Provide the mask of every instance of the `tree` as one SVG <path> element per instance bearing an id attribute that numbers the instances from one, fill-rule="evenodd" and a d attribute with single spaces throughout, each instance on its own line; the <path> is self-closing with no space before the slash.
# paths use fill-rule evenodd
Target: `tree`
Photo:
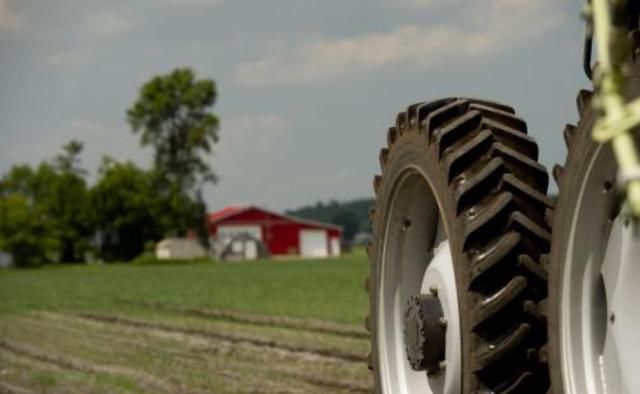
<path id="1" fill-rule="evenodd" d="M 349 210 L 344 209 L 335 213 L 331 221 L 334 223 L 343 227 L 343 236 L 346 241 L 351 241 L 359 229 L 359 220 L 357 216 L 353 212 Z"/>
<path id="2" fill-rule="evenodd" d="M 15 264 L 19 267 L 28 267 L 37 266 L 49 262 L 57 251 L 58 247 L 57 241 L 52 234 L 49 223 L 43 216 L 39 210 L 34 208 L 25 196 L 15 193 L 0 196 L 0 249 L 12 254 Z"/>
<path id="3" fill-rule="evenodd" d="M 162 172 L 173 183 L 177 183 L 182 191 L 196 184 L 198 180 L 205 182 L 214 182 L 216 178 L 214 173 L 201 155 L 211 153 L 212 146 L 218 141 L 218 117 L 207 110 L 215 103 L 217 94 L 214 80 L 196 80 L 193 71 L 185 68 L 175 70 L 167 75 L 155 77 L 141 87 L 139 99 L 127 111 L 127 118 L 134 132 L 141 133 L 141 144 L 145 146 L 152 145 L 154 149 L 154 164 L 156 169 Z"/>
<path id="4" fill-rule="evenodd" d="M 51 185 L 51 192 L 43 201 L 44 207 L 52 224 L 54 233 L 59 240 L 60 247 L 59 260 L 64 263 L 75 263 L 84 261 L 84 254 L 88 247 L 88 241 L 91 231 L 88 221 L 87 186 L 84 178 L 72 173 L 58 173 Z"/>
<path id="5" fill-rule="evenodd" d="M 145 242 L 160 240 L 163 230 L 161 202 L 156 198 L 156 194 L 153 189 L 153 178 L 150 173 L 139 168 L 130 162 L 119 163 L 107 158 L 99 170 L 99 179 L 90 192 L 90 204 L 92 208 L 92 221 L 98 233 L 98 255 L 106 261 L 126 261 L 134 258 L 144 251 Z"/>
<path id="6" fill-rule="evenodd" d="M 82 153 L 84 146 L 80 141 L 73 139 L 70 142 L 63 146 L 63 153 L 59 154 L 54 160 L 54 165 L 63 173 L 68 173 L 80 175 L 85 175 L 86 171 L 80 166 L 80 154 Z"/>
<path id="7" fill-rule="evenodd" d="M 341 202 L 330 201 L 326 204 L 320 201 L 312 205 L 306 206 L 293 210 L 286 211 L 286 213 L 291 215 L 318 221 L 344 225 L 347 220 L 343 211 L 349 211 L 357 218 L 357 232 L 363 231 L 370 232 L 369 215 L 370 208 L 375 204 L 375 200 L 368 198 L 364 198 Z M 348 230 L 345 225 L 345 232 L 350 234 L 352 230 Z"/>
<path id="8" fill-rule="evenodd" d="M 156 191 L 165 203 L 166 212 L 175 233 L 183 235 L 194 226 L 203 227 L 197 222 L 206 220 L 203 215 L 193 219 L 193 211 L 200 211 L 198 197 L 204 183 L 214 183 L 217 178 L 205 159 L 218 139 L 219 120 L 209 109 L 215 102 L 217 93 L 214 81 L 206 79 L 196 80 L 192 69 L 177 69 L 166 75 L 156 76 L 141 87 L 137 101 L 127 110 L 127 119 L 134 133 L 139 133 L 141 145 L 154 147 L 154 182 Z"/>
<path id="9" fill-rule="evenodd" d="M 56 259 L 59 246 L 58 241 L 54 233 L 50 216 L 42 202 L 44 198 L 48 196 L 55 177 L 55 171 L 50 165 L 43 163 L 36 170 L 26 165 L 15 165 L 0 181 L 0 249 L 12 254 L 17 265 L 21 267 L 36 266 Z"/>
<path id="10" fill-rule="evenodd" d="M 7 216 L 8 220 L 29 220 L 33 225 L 22 224 L 19 229 L 20 237 L 32 240 L 42 236 L 46 247 L 33 247 L 33 259 L 38 262 L 58 261 L 71 263 L 83 261 L 84 253 L 87 249 L 90 229 L 87 223 L 87 187 L 83 175 L 84 171 L 79 166 L 79 156 L 82 150 L 82 144 L 76 141 L 72 141 L 63 148 L 64 152 L 54 159 L 53 164 L 44 161 L 35 169 L 25 165 L 14 166 L 0 181 L 0 196 L 5 199 L 4 204 L 5 209 L 16 209 L 16 214 Z M 15 232 L 14 223 L 10 222 L 5 228 Z M 1 237 L 5 239 L 14 238 L 12 234 L 5 232 Z M 27 259 L 27 251 L 20 249 L 21 257 Z M 41 233 L 41 228 L 46 228 L 46 236 Z M 49 243 L 49 238 L 56 241 Z M 41 253 L 45 248 L 47 253 Z M 50 249 L 55 245 L 55 250 Z"/>
<path id="11" fill-rule="evenodd" d="M 56 174 L 52 181 L 48 195 L 42 199 L 53 223 L 54 231 L 59 240 L 60 247 L 59 258 L 61 262 L 70 263 L 80 262 L 84 260 L 84 254 L 88 247 L 88 241 L 91 231 L 88 221 L 88 196 L 87 186 L 84 176 L 86 172 L 80 165 L 80 158 L 83 148 L 83 144 L 75 139 L 63 146 L 63 152 L 52 161 Z"/>

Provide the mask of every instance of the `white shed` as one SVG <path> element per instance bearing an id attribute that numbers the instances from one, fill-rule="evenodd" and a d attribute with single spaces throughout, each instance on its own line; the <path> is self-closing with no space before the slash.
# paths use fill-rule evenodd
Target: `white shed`
<path id="1" fill-rule="evenodd" d="M 207 256 L 207 252 L 197 240 L 184 238 L 167 238 L 157 243 L 156 248 L 156 258 L 161 259 L 187 259 L 202 258 Z"/>

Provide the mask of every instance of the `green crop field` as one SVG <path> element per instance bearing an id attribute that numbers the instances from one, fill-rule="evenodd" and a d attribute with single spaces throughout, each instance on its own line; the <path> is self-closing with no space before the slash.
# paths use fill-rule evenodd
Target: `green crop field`
<path id="1" fill-rule="evenodd" d="M 369 346 L 362 324 L 367 302 L 362 283 L 368 269 L 364 253 L 359 252 L 337 259 L 315 260 L 262 261 L 242 263 L 216 263 L 206 262 L 175 264 L 138 265 L 127 264 L 49 267 L 40 269 L 0 271 L 0 392 L 90 393 L 150 392 L 183 393 L 228 393 L 232 392 L 261 393 L 369 392 L 370 384 L 365 359 Z"/>

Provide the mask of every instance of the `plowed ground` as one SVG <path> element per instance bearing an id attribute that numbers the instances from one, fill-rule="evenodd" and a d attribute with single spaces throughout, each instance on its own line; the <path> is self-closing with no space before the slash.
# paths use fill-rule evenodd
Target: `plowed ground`
<path id="1" fill-rule="evenodd" d="M 161 283 L 155 286 L 159 294 L 155 296 L 137 294 L 137 290 L 107 291 L 101 286 L 81 286 L 69 280 L 60 292 L 76 298 L 78 302 L 61 302 L 63 295 L 52 296 L 50 288 L 39 288 L 49 275 L 55 283 L 62 286 L 66 270 L 71 270 L 69 277 L 75 278 L 84 269 L 97 276 L 105 268 L 76 267 L 0 274 L 0 393 L 361 393 L 370 392 L 370 376 L 364 360 L 369 348 L 365 332 L 356 322 L 364 313 L 362 299 L 351 300 L 353 315 L 340 318 L 323 316 L 324 312 L 300 311 L 289 313 L 295 317 L 257 311 L 264 308 L 264 300 L 253 303 L 247 298 L 247 308 L 219 308 L 215 301 L 203 302 L 207 297 L 188 302 L 175 283 L 163 294 Z M 354 281 L 367 264 L 359 256 L 352 261 L 328 261 L 325 269 L 315 263 L 287 262 L 287 269 L 299 275 L 298 286 L 309 286 L 308 293 L 319 299 L 324 293 L 316 284 L 351 275 Z M 166 270 L 166 267 L 123 267 L 124 275 L 139 274 L 142 281 L 154 280 L 154 270 Z M 212 270 L 217 277 L 230 269 L 186 265 L 170 270 Z M 270 304 L 275 309 L 287 310 L 287 304 L 299 303 L 277 294 Z M 326 303 L 349 303 L 350 289 L 342 295 L 327 296 Z M 231 268 L 232 273 L 255 270 L 257 265 L 248 264 Z M 241 303 L 242 291 L 238 290 L 234 303 Z M 189 293 L 189 283 L 184 283 L 184 293 Z M 325 276 L 316 274 L 324 269 L 330 273 Z M 114 279 L 110 270 L 103 279 Z M 227 287 L 218 291 L 234 291 Z M 316 275 L 308 275 L 310 268 Z"/>

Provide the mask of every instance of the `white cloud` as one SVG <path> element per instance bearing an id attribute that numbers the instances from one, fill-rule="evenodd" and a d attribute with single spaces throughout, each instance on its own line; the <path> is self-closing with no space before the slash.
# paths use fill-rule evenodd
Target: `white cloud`
<path id="1" fill-rule="evenodd" d="M 85 28 L 90 34 L 101 37 L 109 37 L 118 35 L 128 30 L 131 24 L 127 19 L 113 12 L 101 12 L 103 13 L 96 14 L 92 16 L 87 20 Z"/>
<path id="2" fill-rule="evenodd" d="M 50 53 L 46 58 L 46 62 L 51 65 L 58 66 L 76 66 L 85 64 L 88 62 L 89 58 L 87 54 L 83 52 L 71 50 L 61 50 Z"/>
<path id="3" fill-rule="evenodd" d="M 23 24 L 23 19 L 13 12 L 10 8 L 9 0 L 0 0 L 0 29 L 15 30 L 20 28 Z"/>
<path id="4" fill-rule="evenodd" d="M 403 64 L 428 66 L 458 59 L 485 55 L 497 52 L 545 31 L 558 22 L 557 13 L 549 12 L 553 4 L 552 0 L 539 0 L 534 2 L 527 0 L 477 0 L 473 3 L 478 7 L 470 7 L 457 23 L 453 21 L 449 24 L 424 26 L 418 25 L 401 26 L 389 32 L 367 34 L 354 37 L 322 40 L 300 47 L 274 53 L 254 62 L 237 65 L 235 72 L 236 81 L 248 85 L 259 85 L 324 80 L 359 71 L 374 69 L 393 64 Z"/>
<path id="5" fill-rule="evenodd" d="M 465 40 L 455 28 L 441 27 L 403 26 L 389 33 L 371 34 L 357 37 L 316 42 L 288 53 L 282 53 L 268 56 L 253 63 L 239 65 L 236 69 L 236 78 L 239 82 L 250 85 L 273 84 L 287 82 L 323 80 L 356 70 L 369 69 L 404 61 L 411 58 L 420 63 L 429 63 L 435 59 L 431 55 L 435 53 L 441 56 L 446 52 L 452 52 L 457 50 L 450 45 L 450 40 L 454 39 L 459 43 Z"/>

